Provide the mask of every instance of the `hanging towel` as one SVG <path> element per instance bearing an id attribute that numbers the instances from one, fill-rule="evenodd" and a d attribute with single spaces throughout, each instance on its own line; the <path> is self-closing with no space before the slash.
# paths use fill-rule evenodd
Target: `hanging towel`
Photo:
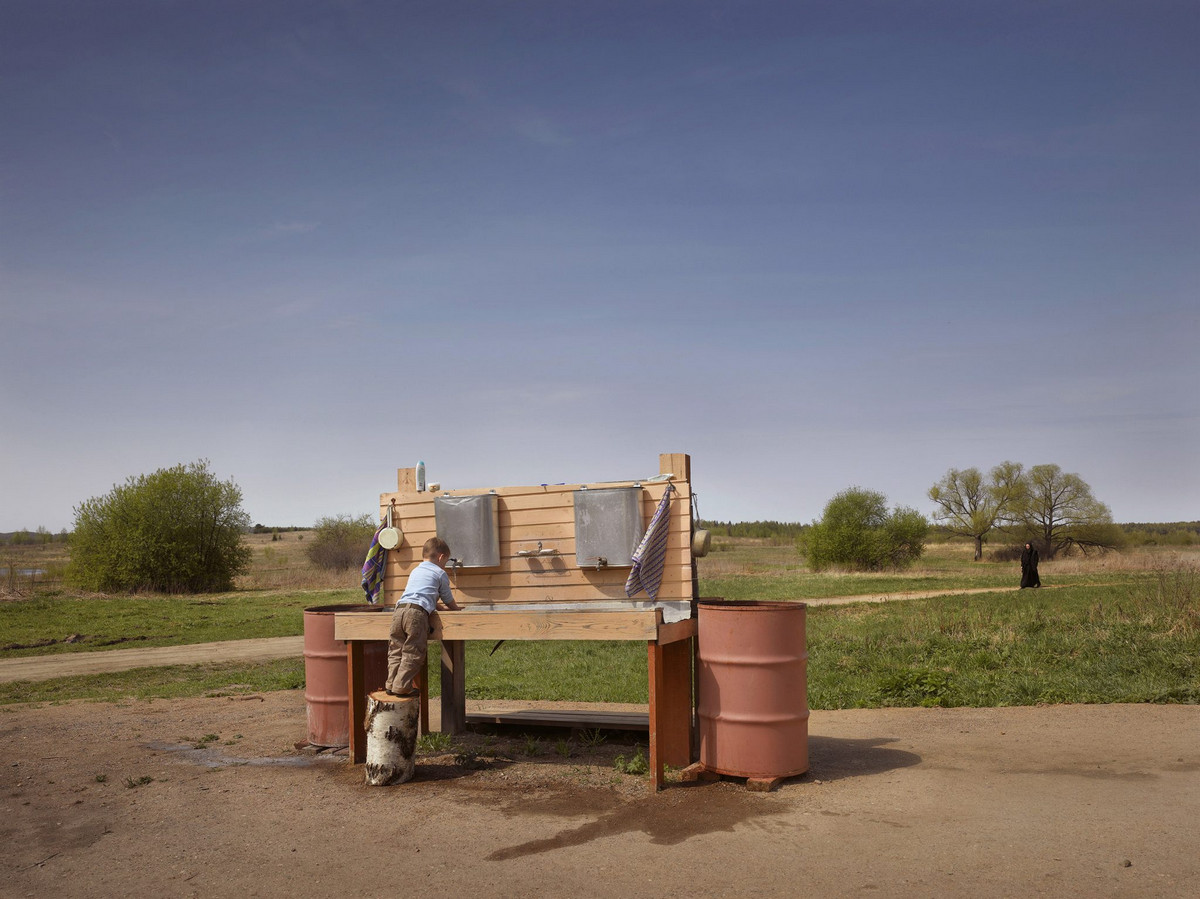
<path id="1" fill-rule="evenodd" d="M 641 541 L 632 556 L 633 565 L 625 587 L 627 597 L 633 597 L 644 589 L 652 600 L 656 599 L 662 581 L 669 526 L 669 511 L 673 486 L 669 484 Z"/>
<path id="2" fill-rule="evenodd" d="M 382 588 L 386 563 L 387 551 L 379 543 L 379 535 L 387 525 L 386 521 L 379 526 L 372 539 L 362 570 L 362 578 L 361 585 L 366 595 L 367 602 L 371 604 L 377 604 Z"/>

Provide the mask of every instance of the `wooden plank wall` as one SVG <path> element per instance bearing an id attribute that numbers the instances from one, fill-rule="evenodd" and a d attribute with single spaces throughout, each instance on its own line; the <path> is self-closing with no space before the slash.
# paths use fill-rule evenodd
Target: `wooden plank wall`
<path id="1" fill-rule="evenodd" d="M 498 604 L 583 603 L 595 601 L 630 601 L 624 590 L 629 567 L 578 568 L 575 557 L 573 493 L 581 487 L 598 488 L 633 486 L 635 480 L 581 485 L 554 485 L 496 488 L 501 565 L 493 568 L 464 568 L 449 572 L 457 601 L 461 604 Z M 421 560 L 421 549 L 426 539 L 436 534 L 433 492 L 416 493 L 414 469 L 398 470 L 399 491 L 380 495 L 380 520 L 394 501 L 393 524 L 404 532 L 403 544 L 389 552 L 384 587 L 384 602 L 391 604 L 402 592 L 410 572 Z M 691 530 L 690 459 L 685 453 L 660 455 L 660 473 L 675 473 L 665 569 L 657 601 L 691 600 L 693 596 Z M 643 528 L 648 525 L 665 490 L 666 482 L 643 483 L 641 500 Z M 437 495 L 463 496 L 494 492 L 489 488 L 440 491 Z M 536 550 L 539 540 L 545 549 L 558 549 L 558 555 L 517 556 L 521 550 Z M 650 599 L 643 590 L 631 600 L 647 603 Z"/>

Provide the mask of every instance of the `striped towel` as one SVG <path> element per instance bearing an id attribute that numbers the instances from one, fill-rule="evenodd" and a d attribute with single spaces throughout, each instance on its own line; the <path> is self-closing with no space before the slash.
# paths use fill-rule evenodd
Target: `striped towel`
<path id="1" fill-rule="evenodd" d="M 387 551 L 379 543 L 379 536 L 382 530 L 388 525 L 385 521 L 379 527 L 372 538 L 362 570 L 362 578 L 361 585 L 366 595 L 367 603 L 376 604 L 383 586 L 383 582 L 386 563 Z"/>
<path id="2" fill-rule="evenodd" d="M 648 527 L 632 557 L 633 565 L 625 587 L 627 596 L 631 598 L 644 589 L 651 599 L 655 600 L 662 581 L 669 526 L 669 511 L 673 487 L 669 483 Z"/>

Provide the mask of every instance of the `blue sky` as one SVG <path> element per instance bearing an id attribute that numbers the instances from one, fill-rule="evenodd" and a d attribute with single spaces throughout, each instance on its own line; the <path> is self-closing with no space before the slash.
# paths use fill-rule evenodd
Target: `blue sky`
<path id="1" fill-rule="evenodd" d="M 0 527 L 69 529 L 75 505 L 134 475 L 202 458 L 241 487 L 252 520 L 282 526 L 371 511 L 400 468 L 426 461 L 431 479 L 458 488 L 621 479 L 656 474 L 659 452 L 690 452 L 701 514 L 706 518 L 812 521 L 835 493 L 854 484 L 930 513 L 926 490 L 952 467 L 1054 463 L 1085 478 L 1119 521 L 1200 520 L 1200 103 L 1200 6 L 1190 2 L 509 2 L 12 2 L 0 8 Z"/>

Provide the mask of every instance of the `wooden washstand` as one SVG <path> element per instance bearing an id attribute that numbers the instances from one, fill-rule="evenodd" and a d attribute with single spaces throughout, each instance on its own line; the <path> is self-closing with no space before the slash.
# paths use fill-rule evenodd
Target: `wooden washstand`
<path id="1" fill-rule="evenodd" d="M 660 455 L 660 476 L 672 475 L 671 479 L 580 485 L 562 485 L 440 492 L 452 496 L 495 494 L 498 507 L 499 565 L 452 571 L 455 599 L 465 609 L 431 615 L 431 638 L 441 641 L 441 731 L 453 734 L 465 731 L 465 640 L 597 640 L 645 642 L 647 650 L 649 756 L 652 786 L 656 791 L 664 785 L 664 766 L 684 767 L 695 760 L 694 680 L 696 659 L 695 568 L 692 550 L 690 459 L 685 453 Z M 624 594 L 629 567 L 582 564 L 575 558 L 573 494 L 579 489 L 619 487 L 641 488 L 642 520 L 648 525 L 669 483 L 674 487 L 662 584 L 654 603 L 643 593 L 631 599 Z M 436 534 L 433 493 L 416 491 L 415 468 L 398 471 L 398 492 L 381 495 L 381 519 L 390 506 L 395 524 L 404 532 L 403 544 L 389 553 L 385 579 L 385 597 L 397 596 L 419 559 L 424 540 Z M 387 641 L 391 616 L 368 612 L 340 612 L 335 615 L 335 639 L 346 641 L 350 715 L 350 760 L 357 765 L 366 760 L 364 722 L 367 692 L 378 685 L 366 685 L 362 651 L 368 641 Z M 421 678 L 421 729 L 428 732 L 428 677 Z"/>

